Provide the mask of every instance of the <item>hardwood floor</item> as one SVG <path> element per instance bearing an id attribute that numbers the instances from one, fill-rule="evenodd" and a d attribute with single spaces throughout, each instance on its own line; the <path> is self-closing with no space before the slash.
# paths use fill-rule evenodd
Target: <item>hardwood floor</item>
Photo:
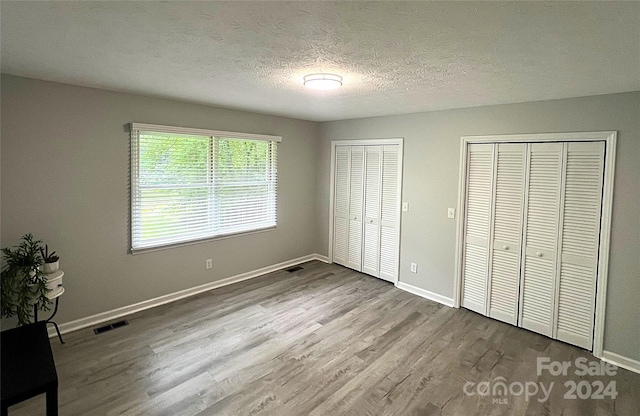
<path id="1" fill-rule="evenodd" d="M 518 415 L 638 415 L 640 411 L 640 375 L 619 368 L 615 376 L 576 376 L 572 366 L 567 377 L 553 377 L 546 371 L 539 377 L 536 372 L 537 357 L 573 362 L 578 356 L 597 361 L 585 351 L 465 310 L 449 308 L 400 290 L 383 281 L 338 266 L 314 261 L 302 265 L 304 269 L 294 273 L 280 271 L 126 317 L 131 325 L 96 336 L 89 328 L 65 335 L 66 345 L 60 345 L 55 338 L 51 340 L 59 376 L 60 415 Z M 616 382 L 617 399 L 564 399 L 566 380 Z M 524 395 L 478 395 L 477 383 L 486 382 L 491 394 L 498 376 L 518 394 L 517 382 L 555 383 L 546 402 L 542 392 L 526 400 Z M 44 415 L 44 395 L 10 408 L 9 415 Z M 465 395 L 464 387 L 475 395 Z"/>

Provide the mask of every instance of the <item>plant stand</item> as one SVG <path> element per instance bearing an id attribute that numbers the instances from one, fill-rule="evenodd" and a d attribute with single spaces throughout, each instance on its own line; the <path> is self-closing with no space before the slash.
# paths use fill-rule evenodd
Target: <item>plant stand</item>
<path id="1" fill-rule="evenodd" d="M 66 291 L 61 285 L 51 293 L 47 295 L 47 299 L 55 299 L 54 311 L 48 319 L 44 320 L 45 324 L 53 324 L 55 328 L 58 337 L 61 344 L 65 343 L 63 340 L 57 323 L 52 320 L 56 314 L 58 309 L 60 296 Z M 65 272 L 59 270 L 50 275 L 52 280 L 63 276 Z M 37 305 L 34 305 L 34 322 L 38 322 L 38 312 Z"/>

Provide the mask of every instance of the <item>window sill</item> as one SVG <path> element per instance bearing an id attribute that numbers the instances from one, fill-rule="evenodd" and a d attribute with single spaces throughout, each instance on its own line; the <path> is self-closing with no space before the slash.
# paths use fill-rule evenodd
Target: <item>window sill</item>
<path id="1" fill-rule="evenodd" d="M 159 246 L 146 248 L 136 249 L 131 248 L 128 252 L 132 255 L 136 255 L 182 247 L 199 244 L 232 238 L 262 233 L 275 230 L 277 226 L 270 227 L 254 230 L 223 235 L 213 237 L 209 237 L 201 239 L 182 242 Z"/>

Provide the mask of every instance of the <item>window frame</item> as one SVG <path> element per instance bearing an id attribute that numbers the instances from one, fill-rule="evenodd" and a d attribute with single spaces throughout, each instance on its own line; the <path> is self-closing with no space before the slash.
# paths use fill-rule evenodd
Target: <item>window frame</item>
<path id="1" fill-rule="evenodd" d="M 277 186 L 278 182 L 277 167 L 277 155 L 278 145 L 282 140 L 281 136 L 202 129 L 138 123 L 130 123 L 130 169 L 129 194 L 130 198 L 129 221 L 129 254 L 137 254 L 196 244 L 205 242 L 270 231 L 277 227 Z M 274 216 L 276 224 L 272 226 L 263 227 L 242 231 L 224 233 L 186 240 L 145 247 L 134 247 L 134 221 L 136 205 L 136 193 L 139 188 L 140 158 L 139 136 L 141 132 L 146 133 L 160 133 L 180 135 L 203 136 L 212 137 L 209 149 L 210 158 L 214 157 L 213 153 L 216 146 L 216 139 L 221 140 L 227 139 L 236 140 L 268 141 L 273 147 L 269 153 L 272 158 L 274 179 L 273 180 L 274 189 L 273 202 Z M 213 175 L 215 170 L 213 159 L 208 169 L 208 175 Z"/>

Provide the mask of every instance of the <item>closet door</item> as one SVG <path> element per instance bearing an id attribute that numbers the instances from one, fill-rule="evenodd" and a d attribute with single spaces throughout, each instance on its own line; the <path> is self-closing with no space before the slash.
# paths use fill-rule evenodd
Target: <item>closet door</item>
<path id="1" fill-rule="evenodd" d="M 350 155 L 350 147 L 346 146 L 336 146 L 335 160 L 334 207 L 333 251 L 333 261 L 338 264 L 347 266 L 349 231 L 349 212 L 350 194 L 349 189 Z"/>
<path id="2" fill-rule="evenodd" d="M 597 273 L 604 164 L 604 142 L 570 142 L 565 145 L 565 169 L 560 230 L 560 255 L 558 271 L 559 275 L 557 291 L 557 324 L 555 338 L 587 349 L 592 349 L 594 319 L 596 280 Z"/>
<path id="3" fill-rule="evenodd" d="M 380 216 L 381 200 L 382 146 L 367 146 L 365 152 L 365 175 L 364 198 L 364 234 L 363 255 L 362 272 L 379 277 L 380 251 Z"/>
<path id="4" fill-rule="evenodd" d="M 464 245 L 462 306 L 473 311 L 486 315 L 486 306 L 488 275 L 488 254 L 490 237 L 489 235 L 492 212 L 494 149 L 494 144 L 470 144 L 468 148 L 467 161 L 467 177 L 466 194 Z"/>
<path id="5" fill-rule="evenodd" d="M 399 238 L 400 228 L 400 195 L 402 168 L 401 163 L 402 155 L 398 144 L 382 145 L 339 145 L 335 146 L 333 229 L 332 252 L 333 262 L 395 283 L 398 277 Z"/>
<path id="6" fill-rule="evenodd" d="M 358 271 L 362 271 L 362 236 L 363 232 L 362 221 L 364 182 L 363 177 L 365 159 L 364 148 L 360 146 L 352 146 L 350 152 L 350 164 L 349 169 L 350 173 L 349 200 L 349 217 L 348 240 L 348 249 L 347 266 Z"/>
<path id="7" fill-rule="evenodd" d="M 495 188 L 495 194 L 493 206 L 493 228 L 489 271 L 488 316 L 515 325 L 517 324 L 520 275 L 522 226 L 526 154 L 527 144 L 511 144 L 504 143 L 496 145 Z"/>
<path id="8" fill-rule="evenodd" d="M 521 278 L 520 327 L 552 337 L 554 318 L 554 304 L 556 281 L 556 257 L 558 238 L 558 230 L 563 154 L 563 143 L 533 143 L 529 145 L 528 160 L 528 170 L 525 200 L 523 255 L 523 272 Z"/>
<path id="9" fill-rule="evenodd" d="M 379 277 L 390 282 L 397 282 L 398 265 L 397 261 L 399 250 L 399 232 L 400 222 L 398 205 L 400 197 L 400 180 L 401 168 L 399 165 L 399 145 L 388 145 L 382 147 L 382 176 L 380 238 L 380 256 Z"/>

